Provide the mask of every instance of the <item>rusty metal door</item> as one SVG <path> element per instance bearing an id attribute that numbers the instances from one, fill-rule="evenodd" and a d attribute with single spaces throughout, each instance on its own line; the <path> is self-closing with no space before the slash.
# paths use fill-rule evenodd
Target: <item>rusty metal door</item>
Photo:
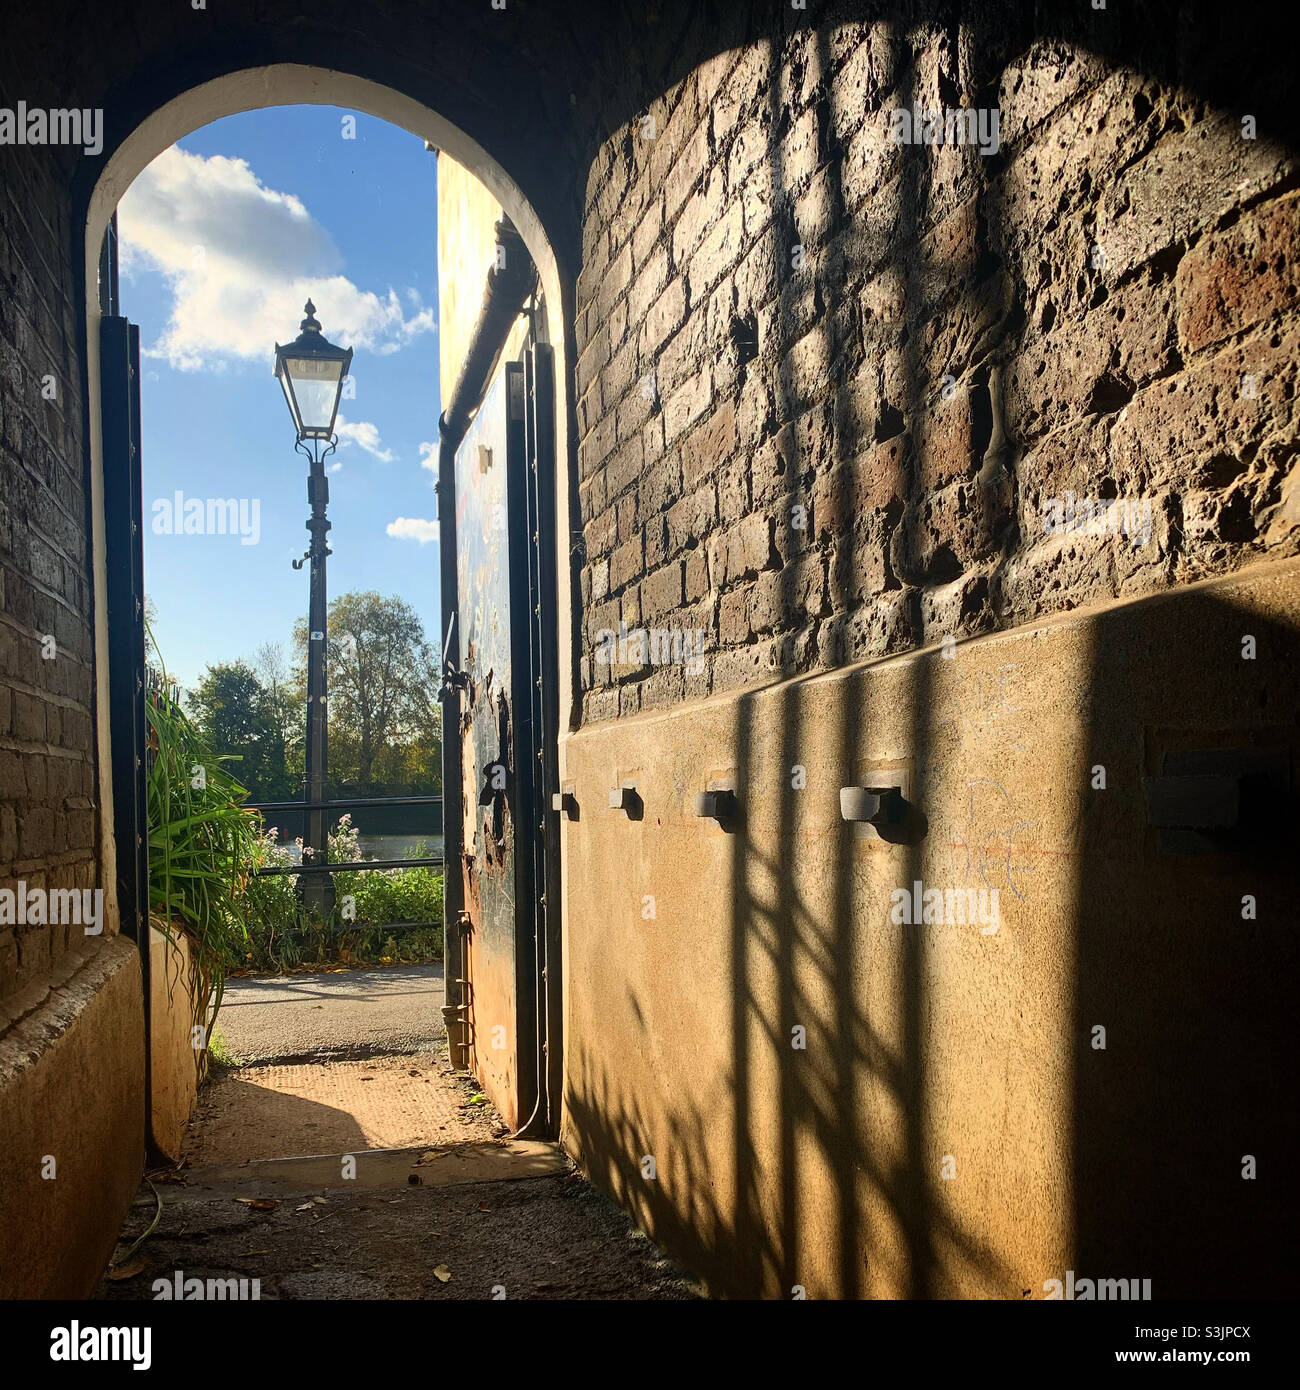
<path id="1" fill-rule="evenodd" d="M 495 379 L 456 454 L 457 583 L 463 689 L 461 716 L 463 832 L 466 924 L 462 967 L 468 1014 L 469 1065 L 513 1129 L 530 1119 L 537 1102 L 536 979 L 533 951 L 526 949 L 534 900 L 532 834 L 537 819 L 526 616 L 528 603 L 525 382 L 521 365 L 508 362 Z"/>

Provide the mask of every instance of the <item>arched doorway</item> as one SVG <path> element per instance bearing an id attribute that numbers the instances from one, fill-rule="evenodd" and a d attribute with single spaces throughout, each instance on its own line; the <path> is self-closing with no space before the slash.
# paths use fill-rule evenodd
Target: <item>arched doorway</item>
<path id="1" fill-rule="evenodd" d="M 533 542 L 550 548 L 544 573 L 555 577 L 568 571 L 554 538 L 568 532 L 570 471 L 553 463 L 570 455 L 566 314 L 572 292 L 539 217 L 509 174 L 473 140 L 428 107 L 378 83 L 332 70 L 291 64 L 241 70 L 206 82 L 166 101 L 116 146 L 92 188 L 86 210 L 83 252 L 86 295 L 86 415 L 91 495 L 97 717 L 103 865 L 109 918 L 135 927 L 146 965 L 146 1019 L 150 994 L 145 943 L 148 935 L 137 897 L 128 914 L 118 899 L 119 857 L 135 851 L 137 880 L 147 877 L 139 842 L 129 847 L 115 828 L 113 806 L 122 803 L 136 749 L 114 747 L 113 682 L 135 658 L 113 621 L 113 584 L 107 559 L 134 518 L 110 496 L 104 426 L 114 406 L 106 401 L 101 341 L 102 308 L 97 288 L 100 247 L 118 200 L 144 168 L 175 141 L 224 116 L 272 106 L 325 105 L 361 112 L 411 132 L 452 157 L 485 185 L 501 206 L 537 270 L 548 366 L 537 390 L 546 397 L 544 415 L 554 436 L 543 524 L 532 528 Z M 509 996 L 518 1027 L 506 1030 L 513 1064 L 499 1073 L 513 1078 L 549 1053 L 552 1075 L 558 1070 L 559 1038 L 549 1043 L 542 1035 L 550 1022 L 558 1033 L 559 946 L 550 969 L 524 970 L 524 997 Z M 448 855 L 448 926 L 460 933 L 462 860 L 449 840 Z M 565 632 L 570 622 L 568 590 L 552 577 L 542 598 L 554 606 L 550 631 Z M 565 722 L 573 684 L 553 655 L 551 665 L 558 669 L 558 728 Z M 458 774 L 448 778 L 447 824 L 458 820 L 462 780 Z M 474 971 L 453 955 L 447 973 L 452 985 L 469 987 Z M 472 993 L 456 998 L 468 1038 L 477 1032 Z M 516 1123 L 526 1122 L 528 1102 L 493 1096 Z M 464 1049 L 486 1085 L 494 1069 L 470 1045 Z M 526 830 L 521 823 L 521 861 L 532 861 L 524 839 L 542 830 L 529 816 Z M 444 604 L 444 645 L 455 631 Z M 440 511 L 457 508 L 454 495 L 440 502 Z M 538 993 L 549 987 L 552 999 L 541 1003 Z M 528 643 L 522 623 L 515 640 Z M 151 1050 L 161 1066 L 161 1044 Z M 449 575 L 456 574 L 454 544 Z M 444 587 L 449 572 L 444 546 Z M 157 1119 L 157 1105 L 150 1103 L 151 1119 Z"/>

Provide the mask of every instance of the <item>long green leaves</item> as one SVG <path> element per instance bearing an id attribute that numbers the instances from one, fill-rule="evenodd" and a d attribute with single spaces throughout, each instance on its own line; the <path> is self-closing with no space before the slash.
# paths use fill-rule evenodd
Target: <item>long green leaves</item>
<path id="1" fill-rule="evenodd" d="M 164 671 L 161 685 L 148 691 L 147 708 L 151 756 L 148 778 L 148 802 L 151 923 L 173 943 L 183 933 L 190 947 L 194 1023 L 202 1029 L 203 1046 L 194 1050 L 200 1076 L 228 970 L 241 961 L 248 934 L 245 890 L 259 829 L 257 816 L 241 806 L 248 793 L 216 757 L 171 694 Z"/>

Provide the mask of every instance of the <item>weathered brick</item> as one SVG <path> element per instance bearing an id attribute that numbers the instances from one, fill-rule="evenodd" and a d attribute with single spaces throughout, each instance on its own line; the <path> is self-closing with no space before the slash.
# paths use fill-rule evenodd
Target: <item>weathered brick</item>
<path id="1" fill-rule="evenodd" d="M 725 645 L 739 645 L 747 641 L 750 635 L 747 593 L 742 589 L 735 589 L 723 595 L 719 607 L 719 631 L 720 641 Z"/>
<path id="2" fill-rule="evenodd" d="M 12 721 L 14 737 L 20 741 L 31 743 L 44 743 L 46 736 L 46 718 L 45 705 L 38 697 L 22 692 L 15 692 L 13 698 L 13 708 Z"/>
<path id="3" fill-rule="evenodd" d="M 776 560 L 772 542 L 772 522 L 770 517 L 753 513 L 735 526 L 710 538 L 708 546 L 710 581 L 713 588 L 721 588 L 769 568 Z"/>
<path id="4" fill-rule="evenodd" d="M 1300 195 L 1292 195 L 1252 211 L 1224 232 L 1205 236 L 1181 261 L 1177 275 L 1179 337 L 1186 352 L 1192 353 L 1297 307 L 1300 296 L 1300 272 L 1296 249 L 1300 242 Z"/>
<path id="5" fill-rule="evenodd" d="M 660 616 L 679 606 L 683 601 L 683 564 L 679 561 L 672 561 L 645 579 L 641 587 L 643 617 L 652 618 Z"/>
<path id="6" fill-rule="evenodd" d="M 706 597 L 710 589 L 708 575 L 707 558 L 703 550 L 695 550 L 686 556 L 684 574 L 684 588 L 686 603 L 692 604 Z"/>
<path id="7" fill-rule="evenodd" d="M 674 219 L 690 191 L 703 176 L 707 165 L 709 151 L 707 123 L 701 122 L 681 150 L 663 184 L 664 192 L 664 214 L 666 221 Z"/>
<path id="8" fill-rule="evenodd" d="M 743 249 L 744 241 L 743 209 L 740 203 L 733 203 L 707 234 L 690 260 L 687 269 L 687 280 L 691 303 L 698 304 L 703 300 L 709 290 L 738 259 Z"/>
<path id="9" fill-rule="evenodd" d="M 688 427 L 707 410 L 711 396 L 711 373 L 708 366 L 704 366 L 682 384 L 664 403 L 663 413 L 665 442 L 668 447 L 674 444 Z"/>
<path id="10" fill-rule="evenodd" d="M 680 327 L 686 316 L 686 289 L 684 280 L 679 277 L 670 283 L 645 315 L 640 346 L 642 359 L 652 357 L 667 339 Z"/>
<path id="11" fill-rule="evenodd" d="M 717 518 L 716 494 L 712 481 L 706 481 L 703 485 L 671 506 L 667 514 L 668 540 L 670 551 L 674 553 L 691 544 L 698 544 L 711 530 Z"/>
<path id="12" fill-rule="evenodd" d="M 651 252 L 656 246 L 663 227 L 663 215 L 662 202 L 656 198 L 649 206 L 634 231 L 632 246 L 634 267 L 640 272 Z"/>

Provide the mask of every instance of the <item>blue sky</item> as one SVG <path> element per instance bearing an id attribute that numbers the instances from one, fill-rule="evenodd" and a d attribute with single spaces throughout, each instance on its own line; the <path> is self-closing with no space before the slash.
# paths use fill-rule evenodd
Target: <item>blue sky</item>
<path id="1" fill-rule="evenodd" d="M 295 452 L 291 419 L 273 372 L 274 344 L 295 339 L 309 293 L 327 339 L 353 349 L 353 397 L 341 401 L 340 448 L 330 460 L 330 595 L 356 588 L 399 594 L 416 608 L 432 641 L 438 637 L 438 550 L 430 528 L 436 513 L 432 473 L 438 421 L 436 161 L 418 137 L 367 116 L 327 107 L 284 107 L 233 116 L 202 128 L 159 157 L 137 180 L 120 204 L 122 312 L 141 327 L 145 582 L 158 611 L 154 633 L 171 675 L 191 686 L 207 663 L 248 657 L 267 640 L 288 645 L 293 622 L 308 609 L 308 571 L 290 568 L 307 547 L 306 459 Z M 258 499 L 261 535 L 247 546 L 238 535 L 156 534 L 157 502 L 180 490 L 185 498 Z"/>

